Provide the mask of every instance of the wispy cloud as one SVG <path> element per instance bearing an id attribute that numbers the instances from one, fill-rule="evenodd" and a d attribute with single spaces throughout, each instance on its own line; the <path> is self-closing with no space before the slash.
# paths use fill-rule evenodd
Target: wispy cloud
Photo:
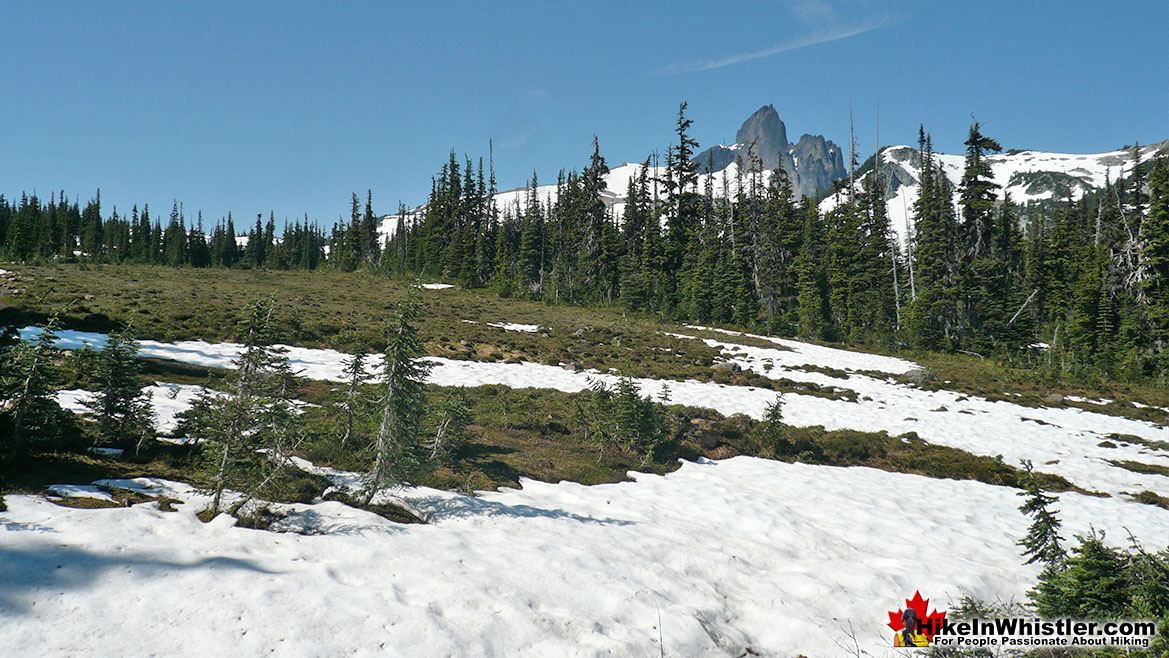
<path id="1" fill-rule="evenodd" d="M 831 3 L 821 0 L 805 0 L 788 4 L 787 8 L 796 22 L 802 25 L 806 32 L 800 37 L 760 50 L 735 54 L 717 59 L 710 59 L 670 64 L 656 72 L 660 76 L 706 71 L 744 63 L 815 45 L 844 39 L 900 22 L 901 18 L 884 11 L 859 18 L 841 20 L 838 11 Z"/>

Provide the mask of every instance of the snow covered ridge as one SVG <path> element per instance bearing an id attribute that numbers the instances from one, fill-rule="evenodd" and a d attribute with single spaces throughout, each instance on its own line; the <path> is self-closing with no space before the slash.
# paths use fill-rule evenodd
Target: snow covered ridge
<path id="1" fill-rule="evenodd" d="M 1017 204 L 1062 197 L 1066 188 L 1076 200 L 1088 191 L 1103 188 L 1107 176 L 1114 180 L 1131 172 L 1132 159 L 1130 151 L 1120 150 L 1098 154 L 1065 154 L 1034 151 L 1022 151 L 988 156 L 995 182 L 1008 192 Z M 894 231 L 904 240 L 907 220 L 912 214 L 912 207 L 919 195 L 917 187 L 920 176 L 920 159 L 915 148 L 908 146 L 890 146 L 882 149 L 883 168 L 891 178 L 888 200 L 888 215 Z M 615 167 L 604 177 L 606 188 L 601 194 L 603 202 L 619 218 L 623 216 L 629 182 L 637 177 L 645 167 L 640 163 L 626 163 Z M 699 174 L 697 188 L 704 191 L 709 181 L 715 197 L 734 197 L 738 192 L 739 166 L 733 162 L 723 169 L 710 174 Z M 529 191 L 526 187 L 496 193 L 495 204 L 500 211 L 523 212 L 528 204 Z M 934 154 L 956 191 L 955 203 L 964 165 L 964 155 Z M 535 196 L 540 204 L 548 205 L 557 202 L 556 184 L 538 185 Z M 378 231 L 385 241 L 395 232 L 398 214 L 383 215 Z M 1141 148 L 1141 159 L 1148 162 L 1155 153 L 1169 153 L 1169 140 Z M 820 203 L 821 213 L 829 212 L 842 202 L 842 195 L 832 195 Z M 651 167 L 646 173 L 651 185 L 654 177 L 665 178 L 665 169 Z M 407 217 L 419 218 L 426 208 L 422 206 L 406 212 Z M 760 173 L 764 182 L 770 179 L 770 171 Z M 863 181 L 862 176 L 857 182 L 858 190 Z"/>
<path id="2" fill-rule="evenodd" d="M 856 393 L 856 401 L 785 393 L 783 412 L 785 422 L 798 426 L 822 425 L 829 430 L 885 431 L 894 436 L 913 431 L 924 441 L 990 457 L 1001 455 L 1006 464 L 1017 465 L 1024 459 L 1032 460 L 1040 471 L 1056 474 L 1085 489 L 1117 495 L 1169 491 L 1169 476 L 1131 471 L 1112 462 L 1130 461 L 1169 468 L 1169 452 L 1147 445 L 1109 440 L 1111 433 L 1133 435 L 1150 442 L 1169 442 L 1169 429 L 1151 423 L 1068 407 L 1031 408 L 1003 401 L 992 401 L 947 390 L 927 391 L 897 382 L 893 377 L 878 377 L 860 372 L 902 373 L 914 366 L 910 361 L 759 336 L 789 349 L 771 349 L 700 339 L 721 351 L 726 360 L 767 377 L 847 389 Z M 596 380 L 611 384 L 617 379 L 614 375 L 532 363 L 479 362 L 427 357 L 434 365 L 428 380 L 435 385 L 466 387 L 495 384 L 516 388 L 540 388 L 571 392 L 585 391 Z M 657 397 L 666 389 L 671 403 L 711 409 L 728 416 L 739 412 L 758 419 L 778 396 L 774 390 L 696 381 L 676 381 L 642 378 L 634 381 L 642 393 Z M 189 341 L 170 344 L 142 340 L 141 355 L 228 369 L 242 348 L 238 344 Z M 345 354 L 336 351 L 289 347 L 293 367 L 312 379 L 342 382 Z M 104 343 L 105 335 L 63 330 L 58 346 L 69 349 Z M 802 368 L 809 364 L 853 372 L 842 378 Z M 32 326 L 21 331 L 23 336 L 33 336 L 40 330 Z M 380 369 L 380 358 L 375 354 L 370 369 Z"/>
<path id="3" fill-rule="evenodd" d="M 1073 199 L 1080 199 L 1086 192 L 1103 188 L 1107 179 L 1116 180 L 1131 173 L 1132 153 L 1126 149 L 1098 154 L 1065 154 L 1034 151 L 1023 151 L 989 155 L 985 158 L 991 166 L 993 181 L 1001 188 L 996 192 L 1000 200 L 1006 192 L 1018 204 L 1064 198 L 1069 191 Z M 887 198 L 890 223 L 903 242 L 913 213 L 913 205 L 920 195 L 919 189 L 921 158 L 916 148 L 908 146 L 892 146 L 881 149 L 882 181 L 888 181 Z M 954 189 L 954 204 L 958 203 L 965 156 L 935 153 L 934 157 Z M 1148 162 L 1156 153 L 1169 154 L 1169 140 L 1140 148 L 1141 162 Z M 844 201 L 844 192 L 824 199 L 818 207 L 823 214 L 829 212 Z M 863 176 L 856 183 L 858 191 L 865 181 Z M 870 170 L 865 176 L 874 175 Z"/>
<path id="4" fill-rule="evenodd" d="M 626 163 L 612 168 L 603 178 L 607 188 L 600 193 L 601 199 L 617 218 L 622 217 L 626 206 L 629 181 L 636 179 L 646 167 L 641 163 Z M 711 174 L 699 174 L 697 188 L 702 191 L 709 181 L 716 197 L 735 196 L 738 192 L 737 176 L 739 169 L 737 163 L 731 163 L 725 168 Z M 518 188 L 497 193 L 494 198 L 496 207 L 501 212 L 521 213 L 526 210 L 530 194 L 528 188 Z M 556 184 L 537 185 L 535 197 L 543 207 L 554 204 L 559 196 Z M 384 243 L 394 235 L 399 218 L 398 214 L 382 215 L 378 231 Z M 645 172 L 652 191 L 654 177 L 664 180 L 666 172 L 664 167 L 650 168 Z M 406 219 L 421 219 L 425 211 L 425 205 L 405 212 Z M 769 180 L 771 172 L 762 172 L 763 181 Z"/>
<path id="5" fill-rule="evenodd" d="M 1016 540 L 1027 530 L 1015 490 L 978 483 L 933 479 L 861 468 L 834 468 L 740 457 L 720 462 L 685 463 L 669 476 L 633 474 L 634 482 L 595 486 L 523 482 L 523 488 L 468 497 L 422 489 L 405 490 L 401 496 L 410 506 L 428 511 L 429 525 L 398 525 L 334 502 L 289 506 L 286 522 L 320 534 L 307 536 L 238 529 L 227 514 L 206 525 L 195 518 L 200 494 L 186 485 L 158 480 L 107 481 L 100 484 L 188 501 L 165 513 L 154 502 L 100 510 L 61 508 L 37 496 L 7 496 L 8 512 L 0 513 L 5 652 L 14 655 L 220 656 L 242 655 L 575 656 L 742 656 L 842 655 L 849 622 L 861 649 L 874 656 L 903 655 L 890 646 L 887 612 L 917 589 L 940 609 L 951 608 L 964 593 L 987 600 L 1023 600 L 1039 569 L 1022 565 Z M 1068 536 L 1094 526 L 1121 543 L 1129 530 L 1149 547 L 1161 547 L 1169 533 L 1169 511 L 1152 506 L 1068 493 L 1059 500 Z M 122 623 L 111 623 L 111 600 Z"/>

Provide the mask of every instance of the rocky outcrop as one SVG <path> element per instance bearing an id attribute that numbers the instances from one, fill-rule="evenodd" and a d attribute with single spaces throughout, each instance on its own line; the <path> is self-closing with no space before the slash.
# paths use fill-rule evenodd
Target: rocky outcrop
<path id="1" fill-rule="evenodd" d="M 773 105 L 766 105 L 755 112 L 744 121 L 736 134 L 736 142 L 733 146 L 719 145 L 710 147 L 693 158 L 700 172 L 707 173 L 720 171 L 737 160 L 748 166 L 750 155 L 756 156 L 765 170 L 773 170 L 779 166 L 786 172 L 797 197 L 804 195 L 812 196 L 821 191 L 831 189 L 833 180 L 844 177 L 847 173 L 840 147 L 820 135 L 803 134 L 794 145 L 788 141 L 786 127 Z"/>

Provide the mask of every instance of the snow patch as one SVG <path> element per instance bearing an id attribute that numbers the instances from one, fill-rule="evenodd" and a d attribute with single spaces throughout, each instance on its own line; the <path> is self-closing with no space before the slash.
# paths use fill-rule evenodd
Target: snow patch
<path id="1" fill-rule="evenodd" d="M 55 484 L 47 486 L 46 490 L 57 497 L 66 498 L 89 498 L 101 500 L 109 502 L 117 502 L 110 494 L 93 485 Z"/>
<path id="2" fill-rule="evenodd" d="M 1108 448 L 1098 445 L 1111 433 L 1132 434 L 1152 441 L 1169 442 L 1169 429 L 1152 423 L 1074 408 L 1031 408 L 1005 401 L 993 401 L 948 390 L 927 391 L 897 382 L 891 375 L 911 370 L 917 365 L 901 359 L 853 352 L 771 337 L 758 337 L 777 343 L 777 349 L 746 346 L 703 339 L 708 345 L 720 348 L 725 359 L 765 377 L 811 383 L 855 392 L 857 401 L 791 393 L 784 395 L 783 420 L 790 425 L 904 434 L 912 431 L 925 441 L 991 457 L 1000 456 L 1010 466 L 1031 459 L 1041 471 L 1057 474 L 1086 489 L 1117 495 L 1145 490 L 1164 491 L 1169 487 L 1169 476 L 1137 472 L 1113 465 L 1111 460 L 1128 460 L 1169 468 L 1169 452 L 1134 444 Z M 467 361 L 427 356 L 433 365 L 428 382 L 443 386 L 471 387 L 492 384 L 518 388 L 542 388 L 574 393 L 588 389 L 595 380 L 611 385 L 617 381 L 615 374 L 576 370 L 528 362 L 514 363 Z M 658 397 L 667 391 L 670 403 L 713 409 L 727 416 L 741 413 L 760 420 L 778 394 L 772 389 L 694 381 L 676 381 L 639 378 L 633 381 L 643 394 Z M 141 354 L 228 369 L 241 348 L 236 344 L 187 341 L 173 345 L 143 342 Z M 343 381 L 346 355 L 335 351 L 290 347 L 288 353 L 294 368 L 313 380 Z M 104 341 L 104 335 L 62 331 L 59 347 Z M 844 378 L 801 368 L 808 364 L 851 372 Z M 371 375 L 380 372 L 381 357 L 375 355 L 370 364 Z M 889 377 L 874 377 L 857 371 L 887 373 Z M 37 328 L 25 328 L 21 334 L 34 335 Z"/>
<path id="3" fill-rule="evenodd" d="M 486 325 L 510 331 L 533 333 L 537 331 L 539 327 L 538 325 L 513 323 L 498 323 L 488 322 Z"/>
<path id="4" fill-rule="evenodd" d="M 404 491 L 412 505 L 431 511 L 429 525 L 398 525 L 337 503 L 288 506 L 278 529 L 318 533 L 312 536 L 239 529 L 226 514 L 204 525 L 191 504 L 166 514 L 148 505 L 100 510 L 62 509 L 35 496 L 9 495 L 3 517 L 5 558 L 0 564 L 5 603 L 17 611 L 5 620 L 5 649 L 14 655 L 73 655 L 80 645 L 99 655 L 253 655 L 276 650 L 301 655 L 365 655 L 692 656 L 741 656 L 750 648 L 765 655 L 833 655 L 851 622 L 861 650 L 873 656 L 892 656 L 886 612 L 918 589 L 940 609 L 952 608 L 965 593 L 986 600 L 1023 600 L 1040 570 L 1022 565 L 1016 540 L 1027 531 L 1016 490 L 966 481 L 941 480 L 862 468 L 837 468 L 739 457 L 720 462 L 686 463 L 667 476 L 632 473 L 633 482 L 595 486 L 523 482 L 523 488 L 468 497 Z M 1169 510 L 1122 500 L 1064 493 L 1058 503 L 1068 536 L 1097 527 L 1122 544 L 1129 530 L 1149 547 L 1160 547 L 1169 533 Z M 186 486 L 154 479 L 116 482 L 151 495 L 185 496 Z M 109 602 L 115 598 L 123 624 L 109 624 Z M 907 533 L 902 518 L 912 508 L 914 532 Z M 199 633 L 175 620 L 199 619 Z"/>

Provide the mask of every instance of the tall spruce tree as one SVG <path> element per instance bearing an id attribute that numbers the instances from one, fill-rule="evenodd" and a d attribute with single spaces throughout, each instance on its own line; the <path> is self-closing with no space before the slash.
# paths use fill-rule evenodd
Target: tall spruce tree
<path id="1" fill-rule="evenodd" d="M 1169 167 L 1164 156 L 1156 157 L 1150 181 L 1149 210 L 1144 223 L 1144 247 L 1141 251 L 1145 276 L 1142 286 L 1147 301 L 1148 315 L 1154 343 L 1153 348 L 1158 354 L 1158 368 L 1162 378 L 1169 369 Z"/>
<path id="2" fill-rule="evenodd" d="M 1023 555 L 1027 557 L 1026 565 L 1041 561 L 1049 568 L 1057 568 L 1063 559 L 1065 554 L 1061 544 L 1062 538 L 1058 535 L 1061 524 L 1057 511 L 1051 507 L 1058 499 L 1047 494 L 1033 470 L 1032 464 L 1028 461 L 1024 461 L 1025 472 L 1024 489 L 1017 494 L 1026 497 L 1026 501 L 1018 509 L 1033 520 L 1026 536 L 1017 543 L 1024 548 Z"/>
<path id="3" fill-rule="evenodd" d="M 1000 327 L 1004 321 L 1001 301 L 1006 291 L 1002 289 L 1000 277 L 1007 269 L 1006 254 L 999 253 L 995 219 L 996 185 L 987 154 L 1002 151 L 999 142 L 982 135 L 978 121 L 972 121 L 966 142 L 965 168 L 960 185 L 960 201 L 962 221 L 963 245 L 959 262 L 961 298 L 959 333 L 972 346 L 996 343 L 996 336 L 983 336 L 986 323 Z"/>
<path id="4" fill-rule="evenodd" d="M 419 437 L 420 427 L 426 412 L 425 379 L 431 367 L 429 363 L 421 359 L 425 354 L 416 326 L 420 311 L 420 295 L 417 287 L 413 287 L 405 300 L 399 303 L 394 316 L 386 330 L 386 342 L 382 380 L 384 388 L 381 405 L 379 426 L 375 438 L 375 460 L 363 501 L 368 505 L 380 490 L 409 481 L 422 466 L 421 454 L 424 449 Z"/>
<path id="5" fill-rule="evenodd" d="M 298 383 L 287 356 L 287 349 L 277 346 L 276 298 L 272 296 L 255 301 L 240 328 L 239 337 L 243 350 L 235 360 L 226 378 L 226 391 L 203 390 L 187 414 L 185 426 L 189 434 L 204 439 L 203 450 L 211 472 L 214 493 L 210 513 L 216 516 L 223 508 L 223 493 L 229 486 L 248 491 L 246 495 L 231 506 L 229 513 L 236 514 L 255 496 L 263 492 L 280 470 L 287 465 L 291 448 L 301 439 L 301 430 L 294 421 L 295 411 L 294 396 Z"/>
<path id="6" fill-rule="evenodd" d="M 87 405 L 97 420 L 99 436 L 112 445 L 134 450 L 136 455 L 147 441 L 154 438 L 154 415 L 149 395 L 143 388 L 140 378 L 142 370 L 138 357 L 139 345 L 135 337 L 133 325 L 127 325 L 110 333 L 103 349 L 96 355 L 94 378 L 97 388 L 91 400 Z"/>
<path id="7" fill-rule="evenodd" d="M 368 350 L 364 340 L 359 339 L 354 353 L 345 360 L 342 371 L 346 385 L 342 400 L 338 404 L 340 419 L 339 443 L 343 447 L 348 447 L 351 441 L 355 442 L 359 416 L 364 416 L 371 406 L 363 388 L 369 380 L 366 363 L 369 357 Z"/>

